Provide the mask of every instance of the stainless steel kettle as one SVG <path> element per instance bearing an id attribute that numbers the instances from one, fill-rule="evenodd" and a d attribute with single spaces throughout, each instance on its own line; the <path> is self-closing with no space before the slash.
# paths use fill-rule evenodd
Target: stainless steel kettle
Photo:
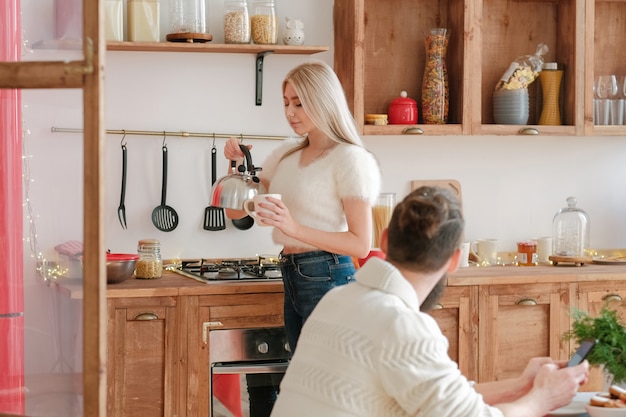
<path id="1" fill-rule="evenodd" d="M 253 198 L 258 194 L 263 194 L 267 191 L 256 175 L 257 172 L 262 170 L 262 167 L 254 167 L 249 149 L 243 145 L 239 145 L 245 157 L 244 163 L 236 169 L 236 161 L 231 161 L 231 174 L 221 178 L 213 185 L 210 198 L 211 206 L 239 210 L 243 210 L 243 203 L 247 200 Z"/>

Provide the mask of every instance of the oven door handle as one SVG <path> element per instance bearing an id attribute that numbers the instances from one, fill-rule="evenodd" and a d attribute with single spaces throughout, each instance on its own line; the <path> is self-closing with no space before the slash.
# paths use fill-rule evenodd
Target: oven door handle
<path id="1" fill-rule="evenodd" d="M 285 373 L 288 366 L 288 362 L 273 362 L 275 363 L 249 364 L 225 364 L 213 365 L 211 368 L 213 374 L 257 374 L 280 373 Z"/>

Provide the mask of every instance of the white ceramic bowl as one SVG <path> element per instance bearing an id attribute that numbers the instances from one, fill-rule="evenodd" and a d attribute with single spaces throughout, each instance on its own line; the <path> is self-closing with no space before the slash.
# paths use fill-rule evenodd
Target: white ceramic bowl
<path id="1" fill-rule="evenodd" d="M 589 404 L 585 404 L 585 408 L 590 417 L 626 417 L 626 408 L 613 408 L 593 406 Z"/>

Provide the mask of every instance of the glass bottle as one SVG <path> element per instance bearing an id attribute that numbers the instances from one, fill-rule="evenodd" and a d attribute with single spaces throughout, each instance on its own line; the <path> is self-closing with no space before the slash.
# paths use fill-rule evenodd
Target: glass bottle
<path id="1" fill-rule="evenodd" d="M 136 278 L 147 279 L 156 279 L 161 278 L 163 269 L 160 248 L 160 242 L 156 239 L 143 239 L 138 242 L 137 252 L 138 250 L 139 259 L 137 262 L 135 274 Z"/>
<path id="2" fill-rule="evenodd" d="M 589 238 L 590 228 L 588 215 L 582 210 L 576 207 L 577 201 L 575 197 L 568 197 L 566 201 L 568 206 L 558 211 L 554 217 L 553 222 L 553 254 L 562 257 L 580 257 L 585 256 L 585 249 L 589 249 Z"/>
<path id="3" fill-rule="evenodd" d="M 158 42 L 160 39 L 160 29 L 159 25 L 160 13 L 160 5 L 158 0 L 128 0 L 127 4 L 128 30 L 128 37 L 129 41 L 146 42 Z"/>
<path id="4" fill-rule="evenodd" d="M 449 37 L 448 29 L 442 28 L 436 28 L 431 30 L 426 34 L 425 41 L 426 54 L 425 59 L 425 67 L 422 86 L 422 115 L 424 124 L 444 124 L 448 121 L 449 93 L 448 77 L 446 63 L 446 54 Z"/>
<path id="5" fill-rule="evenodd" d="M 224 1 L 224 39 L 226 44 L 246 44 L 250 43 L 250 24 L 247 4 L 245 0 L 243 1 Z"/>
<path id="6" fill-rule="evenodd" d="M 258 44 L 277 44 L 278 40 L 278 23 L 274 1 L 256 1 L 252 3 L 251 19 L 251 35 L 253 43 Z"/>
<path id="7" fill-rule="evenodd" d="M 559 69 L 558 64 L 553 62 L 543 64 L 543 69 L 539 75 L 542 93 L 542 110 L 538 125 L 561 125 L 560 100 L 560 90 L 563 73 L 562 69 Z"/>

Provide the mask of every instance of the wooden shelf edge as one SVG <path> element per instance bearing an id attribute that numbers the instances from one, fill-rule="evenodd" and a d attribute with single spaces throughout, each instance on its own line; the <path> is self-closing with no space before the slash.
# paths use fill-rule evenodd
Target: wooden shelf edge
<path id="1" fill-rule="evenodd" d="M 130 51 L 153 52 L 190 52 L 213 53 L 244 53 L 257 54 L 265 52 L 271 52 L 277 54 L 313 54 L 328 51 L 329 46 L 300 46 L 278 45 L 235 44 L 190 43 L 164 42 L 121 42 L 107 41 L 107 51 Z"/>

